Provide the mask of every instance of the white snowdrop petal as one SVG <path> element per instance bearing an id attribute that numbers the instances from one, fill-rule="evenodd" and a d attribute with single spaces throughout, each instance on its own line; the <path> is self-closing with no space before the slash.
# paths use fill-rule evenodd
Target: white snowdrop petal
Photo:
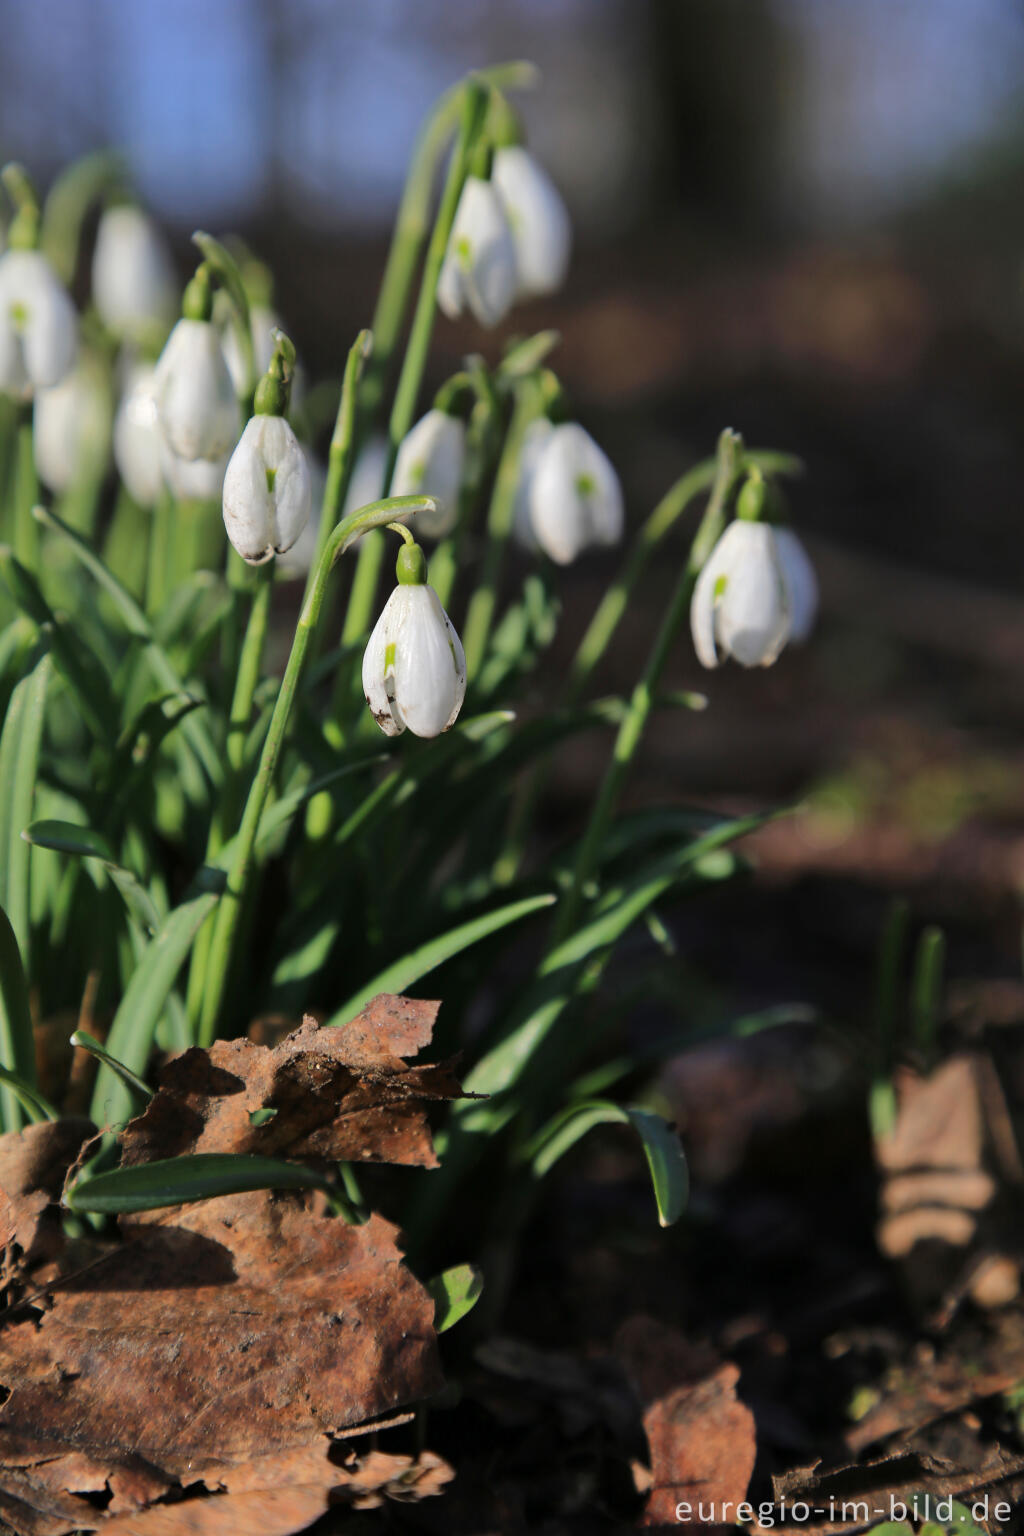
<path id="1" fill-rule="evenodd" d="M 429 411 L 413 427 L 399 446 L 390 491 L 393 496 L 425 494 L 435 497 L 441 504 L 436 513 L 423 512 L 416 515 L 414 522 L 416 532 L 435 539 L 443 537 L 455 526 L 458 509 L 458 497 L 465 461 L 466 431 L 464 422 L 436 408 Z"/>
<path id="2" fill-rule="evenodd" d="M 95 369 L 88 370 L 80 364 L 63 378 L 58 385 L 36 391 L 33 414 L 33 443 L 36 468 L 42 483 L 56 493 L 63 493 L 78 477 L 95 478 L 103 473 L 109 451 L 111 432 L 110 400 L 106 385 Z"/>
<path id="3" fill-rule="evenodd" d="M 723 574 L 725 562 L 722 557 L 722 543 L 720 539 L 698 575 L 691 600 L 690 611 L 690 627 L 695 650 L 699 661 L 706 669 L 713 669 L 720 665 L 715 643 L 715 625 L 716 587 Z"/>
<path id="4" fill-rule="evenodd" d="M 818 606 L 818 585 L 814 568 L 801 541 L 792 529 L 777 525 L 774 530 L 777 553 L 788 598 L 790 613 L 790 639 L 797 643 L 805 641 L 811 632 L 816 618 Z"/>
<path id="5" fill-rule="evenodd" d="M 546 443 L 540 448 L 529 497 L 532 528 L 539 545 L 557 563 L 568 564 L 585 548 L 592 543 L 615 543 L 621 535 L 623 522 L 622 494 L 617 475 L 600 448 L 578 423 L 565 423 L 554 427 Z"/>
<path id="6" fill-rule="evenodd" d="M 228 535 L 237 552 L 250 563 L 261 563 L 291 547 L 309 518 L 310 482 L 307 460 L 290 426 L 284 418 L 260 414 L 250 419 L 228 464 L 223 487 L 223 516 Z"/>
<path id="7" fill-rule="evenodd" d="M 160 419 L 169 444 L 178 458 L 215 460 L 229 453 L 238 439 L 240 424 L 239 406 L 216 328 L 210 322 L 180 319 L 172 331 L 156 368 L 156 389 Z"/>
<path id="8" fill-rule="evenodd" d="M 161 466 L 163 437 L 159 422 L 155 394 L 155 370 L 148 365 L 134 369 L 130 374 L 115 417 L 113 442 L 114 456 L 120 476 L 132 498 L 142 507 L 151 507 L 157 502 L 164 482 Z"/>
<path id="9" fill-rule="evenodd" d="M 441 606 L 434 590 L 425 585 L 399 587 L 398 623 L 394 634 L 395 652 L 394 665 L 395 699 L 407 728 L 420 737 L 433 738 L 446 729 L 456 710 L 457 690 L 457 663 Z"/>
<path id="10" fill-rule="evenodd" d="M 108 208 L 100 218 L 92 266 L 92 291 L 97 310 L 108 327 L 118 335 L 140 336 L 170 322 L 173 317 L 177 293 L 176 277 L 167 247 L 155 222 L 140 208 L 129 205 Z"/>
<path id="11" fill-rule="evenodd" d="M 9 250 L 0 257 L 0 388 L 21 398 L 28 398 L 33 389 L 52 387 L 61 381 L 74 363 L 77 352 L 77 317 L 72 301 L 44 255 L 36 251 Z"/>
<path id="12" fill-rule="evenodd" d="M 388 688 L 387 671 L 387 654 L 395 612 L 395 601 L 403 589 L 397 586 L 390 596 L 372 632 L 364 654 L 362 669 L 362 684 L 367 703 L 376 722 L 387 736 L 396 736 L 402 732 L 404 725 L 400 718 L 396 719 Z"/>
<path id="13" fill-rule="evenodd" d="M 563 285 L 568 268 L 571 246 L 571 224 L 565 204 L 547 172 L 522 145 L 498 148 L 494 158 L 492 178 L 504 205 L 516 252 L 517 296 L 523 298 L 551 294 Z"/>
<path id="14" fill-rule="evenodd" d="M 513 535 L 522 546 L 532 551 L 537 549 L 537 540 L 533 530 L 531 510 L 531 495 L 533 479 L 540 456 L 554 429 L 548 417 L 540 417 L 529 424 L 524 433 L 519 462 L 519 476 L 513 513 Z"/>
<path id="15" fill-rule="evenodd" d="M 727 530 L 730 540 L 727 562 L 723 561 L 725 588 L 716 604 L 716 635 L 721 647 L 743 666 L 771 665 L 784 645 L 789 633 L 789 615 L 782 575 L 775 549 L 774 532 L 768 524 L 736 521 Z"/>
<path id="16" fill-rule="evenodd" d="M 480 324 L 491 329 L 501 322 L 515 298 L 517 275 L 515 246 L 499 194 L 491 182 L 469 175 L 463 187 L 439 280 L 438 301 L 445 314 L 454 319 L 468 307 Z"/>

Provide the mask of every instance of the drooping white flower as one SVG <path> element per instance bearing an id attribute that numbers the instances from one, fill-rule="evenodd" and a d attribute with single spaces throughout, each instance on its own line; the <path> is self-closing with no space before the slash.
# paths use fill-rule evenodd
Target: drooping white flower
<path id="1" fill-rule="evenodd" d="M 164 483 L 163 456 L 168 452 L 159 420 L 156 399 L 155 368 L 149 365 L 135 365 L 128 374 L 115 417 L 113 443 L 115 463 L 124 485 L 135 502 L 145 508 L 156 506 Z"/>
<path id="2" fill-rule="evenodd" d="M 200 459 L 186 460 L 176 455 L 167 443 L 161 430 L 159 462 L 162 480 L 177 500 L 217 501 L 221 499 L 225 476 L 230 456 L 225 455 L 215 460 Z"/>
<path id="3" fill-rule="evenodd" d="M 790 642 L 801 643 L 808 638 L 816 619 L 818 606 L 818 585 L 815 571 L 801 541 L 792 529 L 784 525 L 774 525 L 776 549 L 789 597 L 790 609 Z"/>
<path id="4" fill-rule="evenodd" d="M 466 427 L 463 421 L 436 407 L 428 411 L 413 427 L 399 445 L 389 493 L 393 496 L 425 494 L 435 498 L 440 504 L 436 512 L 421 512 L 416 519 L 416 531 L 434 539 L 440 539 L 454 527 L 457 519 L 459 490 L 463 475 L 466 451 Z"/>
<path id="5" fill-rule="evenodd" d="M 481 325 L 491 329 L 503 320 L 515 298 L 517 283 L 516 248 L 500 195 L 491 181 L 470 174 L 464 183 L 437 286 L 437 301 L 447 317 L 455 319 L 468 308 Z"/>
<path id="6" fill-rule="evenodd" d="M 36 389 L 51 387 L 59 383 L 73 365 L 77 351 L 77 320 L 73 304 L 46 257 L 36 250 L 9 249 L 0 256 L 0 391 L 27 401 Z"/>
<path id="7" fill-rule="evenodd" d="M 545 442 L 540 445 L 530 481 L 528 498 L 530 525 L 538 546 L 556 563 L 569 564 L 589 545 L 613 545 L 621 539 L 624 522 L 624 506 L 621 485 L 612 464 L 591 436 L 578 423 L 564 423 L 553 427 Z"/>
<path id="8" fill-rule="evenodd" d="M 491 178 L 502 200 L 515 245 L 517 273 L 517 298 L 528 298 L 553 293 L 563 285 L 568 268 L 571 248 L 571 225 L 567 207 L 549 175 L 523 145 L 510 145 L 496 149 Z"/>
<path id="9" fill-rule="evenodd" d="M 202 459 L 216 461 L 230 453 L 238 438 L 241 423 L 238 403 L 217 330 L 210 321 L 181 318 L 172 330 L 156 367 L 156 394 L 159 416 L 169 446 L 178 457 L 187 461 Z"/>
<path id="10" fill-rule="evenodd" d="M 371 635 L 363 660 L 362 681 L 367 703 L 378 725 L 389 737 L 399 734 L 407 728 L 419 737 L 433 738 L 453 726 L 463 703 L 466 687 L 466 663 L 462 644 L 434 589 L 425 583 L 400 584 L 394 589 Z"/>
<path id="11" fill-rule="evenodd" d="M 700 573 L 694 588 L 690 613 L 692 635 L 698 659 L 707 668 L 718 666 L 721 654 L 731 656 L 746 667 L 772 665 L 791 635 L 795 609 L 794 598 L 779 551 L 778 530 L 771 524 L 737 518 L 726 528 Z M 801 616 L 806 618 L 806 592 L 800 596 Z"/>
<path id="12" fill-rule="evenodd" d="M 223 488 L 223 515 L 227 534 L 236 551 L 249 563 L 262 564 L 276 553 L 284 553 L 292 546 L 309 519 L 311 490 L 307 459 L 289 423 L 280 415 L 258 414 L 250 418 L 226 469 Z"/>
<path id="13" fill-rule="evenodd" d="M 538 548 L 537 540 L 533 530 L 530 500 L 532 492 L 533 480 L 540 457 L 554 430 L 553 423 L 544 415 L 529 423 L 523 436 L 519 461 L 519 476 L 513 514 L 513 533 L 518 542 L 531 552 Z"/>
<path id="14" fill-rule="evenodd" d="M 43 484 L 56 494 L 65 492 L 76 479 L 93 480 L 102 476 L 108 459 L 111 436 L 111 405 L 108 385 L 100 370 L 80 363 L 56 385 L 36 392 L 33 410 L 33 446 L 36 469 Z"/>
<path id="15" fill-rule="evenodd" d="M 92 291 L 97 310 L 107 326 L 117 335 L 140 338 L 166 327 L 173 318 L 177 300 L 177 281 L 168 249 L 157 225 L 141 208 L 131 205 L 117 205 L 105 210 L 99 222 L 92 266 Z"/>

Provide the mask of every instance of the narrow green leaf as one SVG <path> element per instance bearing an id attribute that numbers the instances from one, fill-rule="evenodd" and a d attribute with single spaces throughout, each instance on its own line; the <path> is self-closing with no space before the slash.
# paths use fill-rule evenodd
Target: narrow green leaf
<path id="1" fill-rule="evenodd" d="M 440 1335 L 452 1327 L 471 1311 L 482 1293 L 484 1283 L 482 1271 L 468 1263 L 447 1269 L 428 1282 L 426 1288 L 435 1303 L 434 1329 Z"/>
<path id="2" fill-rule="evenodd" d="M 76 1181 L 65 1193 L 64 1204 L 73 1211 L 111 1215 L 143 1211 L 260 1189 L 321 1189 L 333 1194 L 333 1189 L 321 1175 L 307 1167 L 256 1155 L 199 1153 L 114 1170 Z"/>
<path id="3" fill-rule="evenodd" d="M 138 1102 L 144 1106 L 153 1096 L 154 1091 L 144 1080 L 109 1053 L 100 1043 L 84 1030 L 75 1030 L 70 1037 L 71 1045 L 81 1048 L 109 1067 Z"/>
<path id="4" fill-rule="evenodd" d="M 66 540 L 77 557 L 111 598 L 129 634 L 143 643 L 145 659 L 158 685 L 170 693 L 186 694 L 183 683 L 165 650 L 155 639 L 149 620 L 134 598 L 85 539 L 49 509 L 38 507 L 33 510 L 37 520 Z M 201 719 L 188 714 L 182 721 L 183 734 L 212 784 L 217 785 L 223 775 L 218 755 L 208 731 Z M 18 573 L 27 574 L 9 554 L 0 549 L 0 570 L 9 583 L 21 583 L 11 589 L 17 602 L 31 614 L 32 595 Z"/>
<path id="5" fill-rule="evenodd" d="M 58 669 L 76 695 L 82 716 L 90 731 L 101 742 L 106 745 L 115 733 L 117 713 L 107 673 L 80 631 L 65 618 L 58 618 L 48 604 L 35 578 L 15 557 L 9 546 L 0 546 L 0 572 L 17 605 L 40 629 L 47 628 L 49 645 Z"/>
<path id="6" fill-rule="evenodd" d="M 0 907 L 0 1063 L 11 1076 L 0 1094 L 0 1103 L 5 1130 L 16 1130 L 22 1121 L 16 1100 L 15 1081 L 34 1094 L 38 1094 L 33 1031 L 28 990 L 17 939 L 6 913 Z"/>
<path id="7" fill-rule="evenodd" d="M 554 1119 L 538 1138 L 530 1155 L 533 1170 L 537 1177 L 543 1177 L 560 1158 L 585 1135 L 598 1124 L 615 1123 L 631 1126 L 640 1139 L 648 1165 L 657 1206 L 660 1226 L 670 1226 L 677 1220 L 685 1207 L 688 1194 L 688 1175 L 685 1157 L 678 1135 L 663 1117 L 644 1109 L 620 1106 L 609 1101 L 595 1101 L 572 1106 Z"/>
<path id="8" fill-rule="evenodd" d="M 341 1025 L 350 1021 L 366 1003 L 379 993 L 401 993 L 452 957 L 508 925 L 551 905 L 555 899 L 551 894 L 546 894 L 517 901 L 465 923 L 422 945 L 388 967 L 363 987 L 327 1021 L 328 1025 Z"/>
<path id="9" fill-rule="evenodd" d="M 156 1028 L 182 964 L 200 927 L 219 899 L 222 884 L 218 890 L 200 889 L 172 911 L 147 946 L 118 1007 L 107 1040 L 107 1050 L 129 1070 L 140 1075 L 145 1071 Z M 122 1081 L 105 1065 L 100 1068 L 92 1100 L 92 1116 L 97 1124 L 120 1123 L 130 1112 L 130 1098 Z M 207 871 L 207 876 L 217 873 L 223 881 L 222 871 Z"/>
<path id="10" fill-rule="evenodd" d="M 52 670 L 50 654 L 45 649 L 32 670 L 15 688 L 0 737 L 0 900 L 16 933 L 24 963 L 27 968 L 30 932 L 30 850 L 20 837 L 21 830 L 31 821 L 33 800 L 38 774 L 46 696 Z"/>
<path id="11" fill-rule="evenodd" d="M 45 1120 L 56 1121 L 59 1117 L 59 1113 L 39 1091 L 25 1082 L 20 1076 L 4 1067 L 0 1066 L 0 1081 L 17 1099 L 32 1122 L 40 1122 Z"/>
<path id="12" fill-rule="evenodd" d="M 59 820 L 40 820 L 26 827 L 21 835 L 26 843 L 81 858 L 95 858 L 101 861 L 106 873 L 120 895 L 129 914 L 147 933 L 153 934 L 160 927 L 160 915 L 152 898 L 135 874 L 117 861 L 107 839 L 100 833 L 90 828 Z"/>

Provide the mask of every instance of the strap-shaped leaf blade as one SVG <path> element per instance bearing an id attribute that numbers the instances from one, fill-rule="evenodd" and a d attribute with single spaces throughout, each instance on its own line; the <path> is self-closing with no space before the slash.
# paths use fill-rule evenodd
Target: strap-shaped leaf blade
<path id="1" fill-rule="evenodd" d="M 465 923 L 427 942 L 392 964 L 361 988 L 326 1022 L 330 1025 L 341 1025 L 350 1021 L 368 1001 L 380 993 L 401 993 L 451 958 L 503 928 L 551 905 L 555 899 L 551 894 L 543 894 L 516 901 Z"/>
<path id="2" fill-rule="evenodd" d="M 255 1155 L 198 1153 L 108 1171 L 75 1181 L 65 1192 L 64 1202 L 72 1211 L 111 1215 L 144 1211 L 261 1189 L 319 1189 L 334 1192 L 321 1175 L 306 1166 Z"/>
<path id="3" fill-rule="evenodd" d="M 531 1165 L 536 1177 L 543 1177 L 581 1138 L 598 1125 L 616 1123 L 630 1126 L 640 1139 L 651 1176 L 660 1225 L 669 1226 L 679 1218 L 687 1203 L 689 1184 L 688 1171 L 684 1152 L 676 1130 L 661 1116 L 647 1109 L 620 1106 L 610 1101 L 595 1100 L 570 1106 L 550 1122 L 533 1144 L 530 1154 Z"/>

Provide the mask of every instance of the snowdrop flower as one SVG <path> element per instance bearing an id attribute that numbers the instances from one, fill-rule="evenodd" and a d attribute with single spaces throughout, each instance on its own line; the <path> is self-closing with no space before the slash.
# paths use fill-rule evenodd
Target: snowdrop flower
<path id="1" fill-rule="evenodd" d="M 435 406 L 417 422 L 403 440 L 398 450 L 390 490 L 392 496 L 424 494 L 434 497 L 440 504 L 437 512 L 417 514 L 416 530 L 436 540 L 450 532 L 457 520 L 459 490 L 463 475 L 466 452 L 466 426 L 462 420 Z"/>
<path id="2" fill-rule="evenodd" d="M 732 656 L 745 667 L 772 665 L 790 637 L 803 638 L 810 629 L 816 604 L 816 584 L 807 557 L 795 535 L 766 523 L 737 518 L 726 528 L 697 579 L 691 604 L 691 628 L 698 659 L 709 669 L 719 664 L 720 653 Z M 788 535 L 780 544 L 779 533 Z"/>
<path id="3" fill-rule="evenodd" d="M 59 384 L 36 392 L 33 413 L 33 444 L 36 469 L 43 484 L 57 495 L 66 491 L 77 478 L 92 480 L 101 477 L 106 465 L 111 440 L 111 406 L 108 386 L 99 369 L 80 362 Z"/>
<path id="4" fill-rule="evenodd" d="M 427 584 L 426 562 L 419 546 L 411 542 L 402 547 L 397 564 L 398 584 L 389 598 L 369 640 L 362 665 L 363 690 L 372 714 L 385 735 L 396 736 L 407 728 L 419 737 L 432 738 L 452 727 L 462 706 L 466 688 L 466 663 L 462 644 L 434 589 Z"/>
<path id="5" fill-rule="evenodd" d="M 539 547 L 533 529 L 530 503 L 534 474 L 542 452 L 554 430 L 554 425 L 547 416 L 540 416 L 526 427 L 520 451 L 519 466 L 519 476 L 513 513 L 513 533 L 519 543 L 528 550 L 534 551 Z"/>
<path id="6" fill-rule="evenodd" d="M 77 353 L 77 326 L 75 309 L 69 296 L 44 255 L 33 249 L 11 248 L 0 257 L 0 390 L 22 400 L 29 400 L 36 389 L 56 386 L 71 369 Z"/>
<path id="7" fill-rule="evenodd" d="M 113 433 L 114 458 L 120 477 L 133 500 L 142 508 L 155 507 L 164 484 L 163 455 L 174 457 L 166 446 L 159 420 L 156 399 L 155 368 L 150 365 L 137 365 L 130 370 L 115 417 Z"/>
<path id="8" fill-rule="evenodd" d="M 589 545 L 613 545 L 621 539 L 624 522 L 624 505 L 620 481 L 610 461 L 586 430 L 574 422 L 554 426 L 547 437 L 539 446 L 527 493 L 530 530 L 539 547 L 557 564 L 569 564 Z"/>
<path id="9" fill-rule="evenodd" d="M 92 291 L 97 310 L 108 328 L 117 335 L 138 338 L 165 331 L 174 315 L 178 287 L 168 249 L 155 222 L 139 207 L 127 204 L 108 207 L 100 218 L 92 264 Z"/>
<path id="10" fill-rule="evenodd" d="M 275 334 L 275 351 L 269 371 L 262 377 L 255 393 L 255 409 L 227 466 L 223 488 L 223 516 L 228 537 L 238 553 L 250 564 L 261 564 L 292 547 L 309 520 L 311 496 L 310 474 L 306 456 L 285 416 L 294 348 L 279 330 Z"/>
<path id="11" fill-rule="evenodd" d="M 565 281 L 571 249 L 571 227 L 567 209 L 551 178 L 526 148 L 517 143 L 496 149 L 492 172 L 492 180 L 502 201 L 515 246 L 517 275 L 517 298 L 525 298 L 546 295 L 557 291 Z"/>
<path id="12" fill-rule="evenodd" d="M 448 317 L 455 320 L 468 308 L 483 327 L 492 328 L 502 321 L 515 298 L 517 282 L 516 248 L 500 195 L 492 181 L 471 175 L 466 178 L 457 209 L 437 287 L 438 304 Z"/>
<path id="13" fill-rule="evenodd" d="M 201 459 L 216 461 L 230 453 L 237 440 L 241 425 L 239 407 L 217 329 L 211 321 L 212 301 L 210 275 L 202 263 L 184 292 L 183 315 L 172 330 L 156 367 L 156 397 L 161 424 L 171 451 L 186 462 Z"/>

